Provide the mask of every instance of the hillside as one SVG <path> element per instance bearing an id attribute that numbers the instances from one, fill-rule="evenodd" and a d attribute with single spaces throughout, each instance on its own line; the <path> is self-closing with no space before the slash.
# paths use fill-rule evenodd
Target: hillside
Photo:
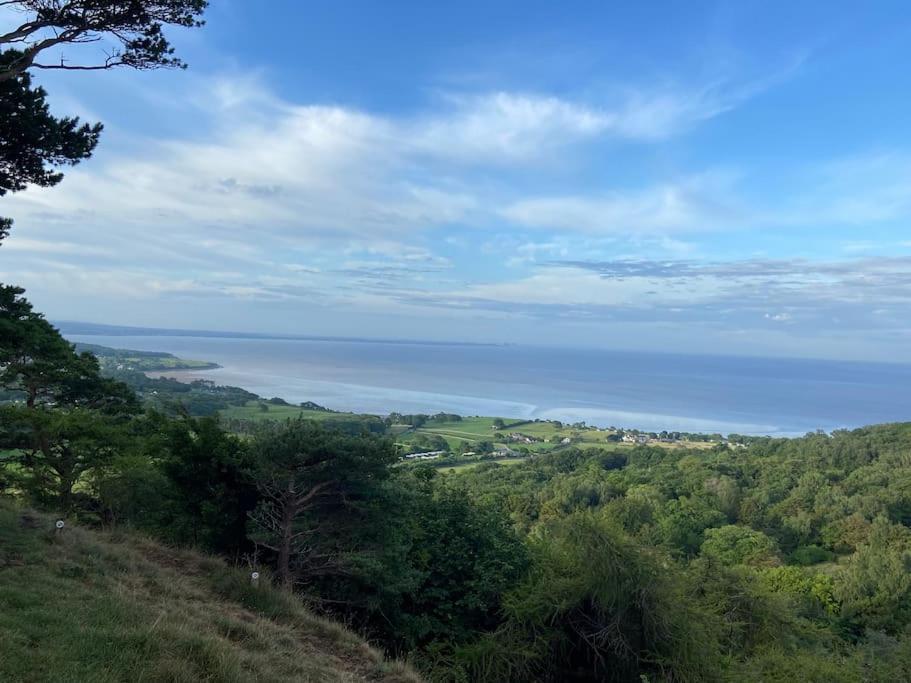
<path id="1" fill-rule="evenodd" d="M 190 360 L 179 358 L 170 353 L 113 348 L 100 345 L 78 342 L 74 345 L 77 353 L 90 352 L 98 358 L 103 370 L 131 370 L 144 372 L 180 370 L 203 370 L 219 368 L 219 364 L 206 361 Z"/>
<path id="2" fill-rule="evenodd" d="M 338 624 L 312 615 L 296 600 L 266 585 L 253 589 L 245 572 L 230 569 L 213 557 L 171 549 L 141 537 L 69 527 L 56 535 L 52 518 L 0 504 L 0 680 L 7 681 L 371 681 L 403 682 L 419 680 L 405 666 L 385 661 L 381 654 Z"/>

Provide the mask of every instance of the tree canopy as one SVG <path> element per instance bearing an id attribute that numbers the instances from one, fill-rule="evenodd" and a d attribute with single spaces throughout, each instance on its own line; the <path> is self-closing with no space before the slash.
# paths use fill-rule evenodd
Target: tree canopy
<path id="1" fill-rule="evenodd" d="M 79 354 L 42 315 L 35 312 L 19 287 L 0 285 L 0 387 L 9 391 L 21 393 L 27 407 L 33 408 L 44 402 L 59 406 L 78 406 L 98 408 L 111 412 L 135 410 L 138 406 L 134 393 L 121 383 L 102 376 L 97 359 L 90 353 Z"/>
<path id="2" fill-rule="evenodd" d="M 122 66 L 138 69 L 172 68 L 185 66 L 163 32 L 166 26 L 194 28 L 202 25 L 201 15 L 207 5 L 207 0 L 125 0 L 114 2 L 107 0 L 1 0 L 0 5 L 7 13 L 21 17 L 15 27 L 0 35 L 0 196 L 25 189 L 29 184 L 46 188 L 62 181 L 61 167 L 74 165 L 90 157 L 98 143 L 102 128 L 101 123 L 83 123 L 76 117 L 57 117 L 51 114 L 44 89 L 33 84 L 30 71 L 39 69 L 100 70 Z M 0 243 L 9 234 L 12 224 L 11 218 L 0 217 Z M 77 52 L 77 61 L 71 61 L 66 52 L 67 47 Z M 53 62 L 42 59 L 53 52 Z"/>
<path id="3" fill-rule="evenodd" d="M 17 26 L 0 36 L 0 48 L 15 48 L 15 54 L 0 66 L 0 82 L 12 79 L 29 69 L 98 70 L 124 66 L 140 69 L 184 67 L 184 63 L 174 54 L 174 50 L 164 33 L 164 26 L 197 27 L 202 25 L 201 15 L 207 5 L 207 0 L 122 0 L 115 2 L 108 0 L 7 0 L 0 4 L 23 16 Z M 63 53 L 56 56 L 54 61 L 42 61 L 42 56 L 57 48 L 100 44 L 95 60 L 74 63 Z"/>
<path id="4" fill-rule="evenodd" d="M 45 89 L 33 86 L 31 76 L 26 72 L 20 72 L 13 77 L 0 81 L 0 196 L 25 189 L 29 184 L 45 187 L 56 185 L 64 176 L 57 168 L 66 165 L 74 165 L 89 157 L 97 144 L 102 128 L 101 124 L 84 124 L 76 117 L 57 118 L 50 114 Z M 8 51 L 0 54 L 0 68 L 16 58 L 16 51 Z"/>

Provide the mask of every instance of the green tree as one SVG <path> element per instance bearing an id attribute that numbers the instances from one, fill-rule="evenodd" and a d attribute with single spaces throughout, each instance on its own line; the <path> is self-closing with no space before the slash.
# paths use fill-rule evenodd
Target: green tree
<path id="1" fill-rule="evenodd" d="M 72 345 L 41 315 L 35 312 L 30 304 L 22 295 L 25 291 L 18 287 L 0 285 L 0 387 L 22 394 L 28 407 L 33 409 L 40 403 L 99 408 L 111 411 L 134 411 L 139 407 L 135 395 L 123 384 L 102 377 L 97 360 L 91 353 L 76 354 Z"/>
<path id="2" fill-rule="evenodd" d="M 735 525 L 726 525 L 718 528 L 706 529 L 705 534 L 705 539 L 701 547 L 701 555 L 719 560 L 724 564 L 730 566 L 741 564 L 756 566 L 775 566 L 781 563 L 776 542 L 763 533 L 746 527 Z"/>
<path id="3" fill-rule="evenodd" d="M 671 547 L 679 550 L 688 555 L 696 555 L 704 541 L 704 530 L 724 524 L 727 520 L 723 513 L 711 507 L 699 498 L 682 497 L 668 501 L 662 514 L 659 519 L 658 526 L 665 542 Z"/>
<path id="4" fill-rule="evenodd" d="M 531 539 L 532 567 L 528 578 L 507 595 L 505 602 L 506 621 L 495 634 L 464 653 L 471 680 L 510 681 L 541 680 L 555 681 L 574 680 L 623 681 L 646 680 L 717 680 L 722 678 L 717 626 L 685 592 L 686 578 L 674 570 L 670 560 L 650 552 L 643 552 L 607 520 L 590 513 L 576 513 L 549 525 Z"/>
<path id="5" fill-rule="evenodd" d="M 193 27 L 203 25 L 200 16 L 207 5 L 207 0 L 132 0 L 125 2 L 111 2 L 107 0 L 10 0 L 2 4 L 20 17 L 19 23 L 0 36 L 0 47 L 15 45 L 15 57 L 7 61 L 0 71 L 0 82 L 14 78 L 30 69 L 79 70 L 98 70 L 124 66 L 140 69 L 184 66 L 165 37 L 163 29 L 166 25 Z M 51 61 L 40 61 L 41 57 L 63 46 L 76 46 L 103 42 L 107 50 L 98 50 L 96 59 L 83 63 L 71 63 L 62 56 Z M 89 52 L 83 48 L 80 53 Z"/>
<path id="6" fill-rule="evenodd" d="M 414 436 L 411 442 L 411 452 L 445 451 L 449 451 L 450 447 L 448 441 L 443 437 L 437 434 L 425 434 L 421 433 Z"/>
<path id="7" fill-rule="evenodd" d="M 124 66 L 140 69 L 183 66 L 164 34 L 164 26 L 196 27 L 202 24 L 200 17 L 208 0 L 131 0 L 127 2 L 110 2 L 106 0 L 8 0 L 0 3 L 2 9 L 20 20 L 0 36 L 0 195 L 21 190 L 30 184 L 47 187 L 58 184 L 63 177 L 59 169 L 90 157 L 96 146 L 102 129 L 101 124 L 82 124 L 77 117 L 57 118 L 50 113 L 44 88 L 32 86 L 30 69 L 95 70 Z M 76 50 L 79 56 L 89 58 L 85 63 L 71 63 L 61 51 L 65 46 Z M 8 235 L 12 225 L 11 219 L 0 216 L 0 242 Z M 85 46 L 102 42 L 108 49 L 93 53 Z M 52 54 L 52 60 L 41 59 Z"/>
<path id="8" fill-rule="evenodd" d="M 891 524 L 885 517 L 878 517 L 873 523 L 867 542 L 859 547 L 845 568 L 836 578 L 836 595 L 842 605 L 841 615 L 847 626 L 858 632 L 865 628 L 880 630 L 893 634 L 898 633 L 911 623 L 911 530 L 903 526 Z"/>
<path id="9" fill-rule="evenodd" d="M 123 419 L 106 415 L 97 411 L 79 408 L 68 411 L 24 408 L 20 406 L 10 405 L 0 408 L 0 448 L 13 448 L 19 452 L 14 459 L 20 469 L 20 486 L 35 503 L 68 514 L 74 510 L 78 499 L 83 500 L 89 496 L 87 492 L 77 497 L 75 490 L 92 473 L 97 474 L 128 446 Z"/>
<path id="10" fill-rule="evenodd" d="M 767 648 L 778 646 L 789 649 L 802 638 L 808 643 L 812 637 L 812 629 L 798 618 L 792 606 L 791 596 L 775 592 L 757 576 L 756 570 L 746 566 L 726 567 L 712 557 L 700 557 L 688 564 L 687 572 L 691 594 L 704 608 L 712 612 L 721 626 L 721 641 L 723 653 L 728 656 L 745 657 Z"/>
<path id="11" fill-rule="evenodd" d="M 168 533 L 176 540 L 200 545 L 207 549 L 234 555 L 247 547 L 246 527 L 248 515 L 256 506 L 258 495 L 253 475 L 254 466 L 246 445 L 236 437 L 225 432 L 215 417 L 191 418 L 185 417 L 179 420 L 169 420 L 164 423 L 164 453 L 162 469 L 172 484 L 175 495 L 174 503 L 175 519 Z"/>
<path id="12" fill-rule="evenodd" d="M 56 169 L 64 165 L 74 165 L 90 156 L 97 144 L 102 128 L 101 124 L 81 124 L 77 117 L 56 118 L 50 114 L 45 89 L 32 87 L 31 76 L 26 72 L 21 72 L 12 78 L 4 79 L 0 76 L 0 195 L 25 189 L 30 184 L 45 187 L 56 185 L 64 176 Z M 0 54 L 0 75 L 18 53 L 8 51 Z"/>
<path id="13" fill-rule="evenodd" d="M 434 640 L 450 643 L 466 642 L 477 633 L 495 628 L 500 620 L 501 598 L 521 577 L 527 565 L 527 551 L 503 514 L 494 507 L 476 505 L 466 491 L 405 480 L 400 484 L 418 490 L 410 505 L 399 508 L 407 516 L 411 531 L 406 562 L 415 580 L 397 607 L 396 640 L 408 649 L 426 645 Z"/>
<path id="14" fill-rule="evenodd" d="M 353 534 L 369 508 L 371 500 L 380 494 L 380 483 L 389 476 L 389 466 L 398 460 L 393 442 L 366 435 L 351 435 L 329 429 L 316 422 L 298 419 L 279 424 L 265 425 L 252 446 L 257 463 L 256 482 L 262 499 L 251 518 L 255 543 L 274 552 L 278 577 L 284 587 L 291 588 L 296 576 L 302 578 L 312 574 L 342 570 L 350 544 L 346 534 Z"/>
<path id="15" fill-rule="evenodd" d="M 473 444 L 472 448 L 475 452 L 483 454 L 488 454 L 493 452 L 495 448 L 494 444 L 487 440 L 483 440 L 477 442 Z"/>

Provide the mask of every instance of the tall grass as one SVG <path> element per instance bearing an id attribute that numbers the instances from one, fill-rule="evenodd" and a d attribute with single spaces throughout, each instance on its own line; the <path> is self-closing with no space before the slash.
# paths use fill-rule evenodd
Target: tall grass
<path id="1" fill-rule="evenodd" d="M 146 539 L 66 527 L 61 534 L 54 531 L 53 520 L 0 502 L 0 681 L 65 683 L 122 681 L 163 682 L 219 681 L 245 683 L 252 681 L 417 681 L 417 677 L 404 666 L 389 662 L 357 636 L 337 624 L 312 615 L 294 597 L 271 587 L 266 580 L 254 588 L 246 573 L 228 567 L 212 557 L 167 548 Z"/>

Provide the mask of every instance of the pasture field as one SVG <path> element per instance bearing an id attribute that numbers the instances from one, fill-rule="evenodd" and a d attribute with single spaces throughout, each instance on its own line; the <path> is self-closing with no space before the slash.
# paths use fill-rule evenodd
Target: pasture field
<path id="1" fill-rule="evenodd" d="M 571 438 L 573 447 L 614 449 L 629 448 L 634 444 L 609 441 L 612 431 L 595 429 L 576 429 L 566 425 L 559 426 L 552 422 L 521 422 L 514 418 L 499 418 L 492 416 L 470 416 L 459 421 L 439 422 L 428 422 L 417 428 L 402 424 L 390 425 L 385 433 L 401 445 L 408 446 L 420 435 L 443 437 L 454 453 L 464 444 L 471 445 L 481 441 L 489 441 L 497 448 L 523 449 L 533 453 L 545 453 L 567 445 L 561 443 L 564 438 Z M 258 421 L 295 419 L 299 417 L 324 422 L 380 419 L 376 416 L 353 413 L 314 410 L 292 405 L 273 404 L 266 400 L 252 400 L 241 406 L 231 406 L 220 411 L 221 418 Z M 655 441 L 648 445 L 671 449 L 683 448 L 700 449 L 711 448 L 715 443 L 685 441 L 665 443 Z M 512 432 L 543 440 L 531 443 L 510 441 L 506 436 Z M 500 429 L 493 428 L 496 419 L 502 419 L 506 426 Z"/>
<path id="2" fill-rule="evenodd" d="M 526 458 L 503 458 L 494 460 L 473 461 L 460 464 L 447 466 L 438 468 L 438 471 L 444 473 L 466 471 L 477 467 L 483 464 L 495 463 L 499 465 L 508 466 L 515 465 L 526 461 Z"/>
<path id="3" fill-rule="evenodd" d="M 493 427 L 493 423 L 496 417 L 486 417 L 475 416 L 464 418 L 460 421 L 450 422 L 427 422 L 420 429 L 428 432 L 467 438 L 475 440 L 494 437 L 497 431 Z M 509 419 L 500 417 L 508 424 Z"/>
<path id="4" fill-rule="evenodd" d="M 256 421 L 293 419 L 301 417 L 318 421 L 349 420 L 369 417 L 352 413 L 322 411 L 302 408 L 298 406 L 272 404 L 267 401 L 248 401 L 244 406 L 232 406 L 220 411 L 221 418 L 230 419 L 239 419 Z M 266 410 L 261 409 L 262 405 L 268 406 Z"/>
<path id="5" fill-rule="evenodd" d="M 134 356 L 125 356 L 117 358 L 117 361 L 125 365 L 131 366 L 135 369 L 153 371 L 184 370 L 203 370 L 217 368 L 217 364 L 206 361 L 170 357 L 156 358 L 152 360 L 146 358 Z"/>

